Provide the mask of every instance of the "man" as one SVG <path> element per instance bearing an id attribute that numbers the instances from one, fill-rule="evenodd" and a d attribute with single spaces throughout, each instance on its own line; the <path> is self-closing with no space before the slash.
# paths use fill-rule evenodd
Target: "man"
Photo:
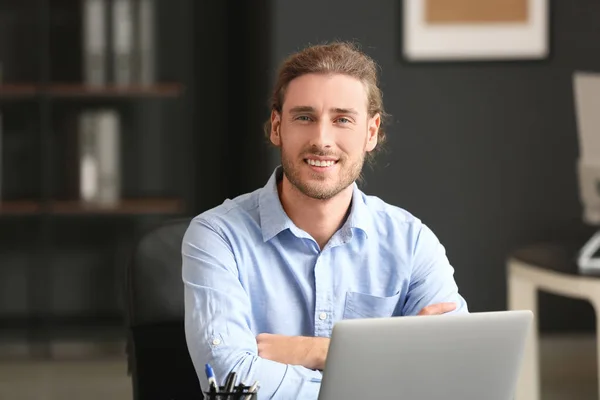
<path id="1" fill-rule="evenodd" d="M 188 347 L 203 388 L 208 388 L 203 365 L 210 362 L 220 384 L 231 370 L 247 385 L 260 381 L 260 399 L 316 399 L 333 324 L 342 319 L 467 312 L 466 303 L 459 293 L 444 249 L 435 236 L 422 222 L 407 212 L 361 192 L 356 185 L 365 160 L 385 138 L 382 122 L 385 117 L 375 62 L 349 43 L 332 43 L 310 47 L 289 57 L 281 67 L 272 99 L 272 112 L 266 127 L 267 136 L 281 151 L 281 166 L 276 169 L 265 187 L 231 200 L 196 217 L 187 230 L 182 247 L 185 294 L 185 325 Z"/>

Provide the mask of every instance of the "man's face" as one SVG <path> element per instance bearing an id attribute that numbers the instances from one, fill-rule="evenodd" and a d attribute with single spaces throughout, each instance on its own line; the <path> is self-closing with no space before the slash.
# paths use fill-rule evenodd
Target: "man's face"
<path id="1" fill-rule="evenodd" d="M 338 74 L 327 75 L 315 74 L 306 74 L 291 81 L 287 87 L 281 115 L 274 111 L 271 117 L 271 141 L 281 149 L 282 166 L 285 176 L 300 192 L 314 199 L 330 199 L 351 185 L 359 176 L 362 170 L 365 154 L 375 148 L 380 121 L 379 114 L 369 118 L 367 111 L 367 92 L 362 82 L 349 76 Z"/>

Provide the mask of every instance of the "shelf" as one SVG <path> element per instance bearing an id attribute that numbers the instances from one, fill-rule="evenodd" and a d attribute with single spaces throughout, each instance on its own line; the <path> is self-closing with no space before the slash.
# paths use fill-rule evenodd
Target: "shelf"
<path id="1" fill-rule="evenodd" d="M 148 86 L 133 85 L 131 86 L 115 86 L 111 85 L 103 86 L 94 86 L 78 84 L 51 84 L 46 92 L 50 96 L 60 98 L 124 98 L 147 97 L 175 97 L 180 95 L 183 90 L 180 84 L 159 84 Z"/>
<path id="2" fill-rule="evenodd" d="M 176 83 L 168 83 L 145 86 L 141 85 L 121 86 L 108 85 L 104 86 L 93 86 L 82 84 L 57 84 L 50 84 L 46 89 L 40 89 L 38 85 L 32 84 L 0 84 L 0 99 L 14 99 L 31 98 L 36 96 L 42 94 L 57 98 L 87 98 L 91 99 L 96 98 L 138 98 L 151 97 L 155 98 L 176 97 L 180 95 L 183 91 L 183 86 Z"/>
<path id="3" fill-rule="evenodd" d="M 0 215 L 10 215 L 33 214 L 38 214 L 41 210 L 41 204 L 37 202 L 31 201 L 9 201 L 5 202 L 0 202 Z"/>
<path id="4" fill-rule="evenodd" d="M 150 199 L 125 199 L 115 206 L 105 207 L 87 204 L 78 200 L 68 201 L 55 201 L 50 204 L 47 213 L 54 215 L 91 215 L 95 214 L 108 215 L 134 215 L 157 214 L 177 214 L 183 212 L 183 205 L 181 201 L 177 199 L 161 199 L 154 198 Z M 9 201 L 7 202 L 0 202 L 0 216 L 5 215 L 22 215 L 41 214 L 44 210 L 41 203 L 33 201 Z"/>
<path id="5" fill-rule="evenodd" d="M 36 85 L 32 84 L 0 84 L 0 99 L 14 99 L 29 98 L 33 97 L 37 94 Z"/>
<path id="6" fill-rule="evenodd" d="M 128 215 L 145 214 L 175 214 L 182 211 L 182 204 L 180 200 L 176 199 L 159 199 L 153 198 L 151 199 L 125 199 L 115 206 L 104 207 L 87 204 L 77 200 L 71 201 L 61 201 L 53 202 L 49 209 L 51 214 L 67 215 L 88 214 Z"/>

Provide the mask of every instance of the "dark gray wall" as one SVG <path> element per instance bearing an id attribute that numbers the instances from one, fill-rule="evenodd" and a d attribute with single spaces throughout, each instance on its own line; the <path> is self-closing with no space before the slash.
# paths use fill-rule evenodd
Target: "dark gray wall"
<path id="1" fill-rule="evenodd" d="M 430 65 L 409 65 L 400 58 L 400 0 L 377 1 L 343 0 L 290 2 L 286 0 L 273 0 L 272 39 L 272 71 L 287 54 L 308 44 L 334 39 L 357 40 L 366 52 L 376 59 L 382 67 L 381 83 L 387 111 L 394 116 L 389 130 L 388 155 L 380 158 L 374 171 L 366 171 L 366 184 L 363 189 L 415 214 L 432 228 L 445 246 L 456 271 L 456 279 L 473 312 L 506 308 L 505 259 L 511 250 L 521 245 L 562 234 L 579 225 L 581 211 L 574 168 L 577 156 L 577 139 L 572 96 L 572 72 L 576 69 L 600 70 L 600 3 L 596 0 L 552 1 L 552 55 L 549 60 L 537 63 L 474 63 Z M 544 295 L 541 299 L 541 324 L 543 329 L 581 329 L 593 327 L 594 320 L 590 305 Z"/>
<path id="2" fill-rule="evenodd" d="M 195 211 L 199 213 L 222 203 L 225 198 L 231 198 L 262 186 L 268 177 L 268 151 L 262 131 L 262 123 L 268 115 L 267 101 L 270 53 L 269 39 L 271 26 L 270 0 L 254 0 L 250 2 L 241 2 L 237 0 L 224 0 L 211 2 L 195 1 L 195 115 L 195 150 L 197 148 L 195 185 L 197 189 Z"/>

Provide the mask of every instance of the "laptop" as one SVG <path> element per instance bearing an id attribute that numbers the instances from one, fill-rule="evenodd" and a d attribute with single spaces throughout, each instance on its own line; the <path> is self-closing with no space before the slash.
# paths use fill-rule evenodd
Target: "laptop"
<path id="1" fill-rule="evenodd" d="M 530 311 L 500 311 L 481 313 L 342 320 L 334 324 L 318 400 L 358 399 L 461 400 L 513 400 L 527 334 L 532 324 L 534 314 Z"/>

